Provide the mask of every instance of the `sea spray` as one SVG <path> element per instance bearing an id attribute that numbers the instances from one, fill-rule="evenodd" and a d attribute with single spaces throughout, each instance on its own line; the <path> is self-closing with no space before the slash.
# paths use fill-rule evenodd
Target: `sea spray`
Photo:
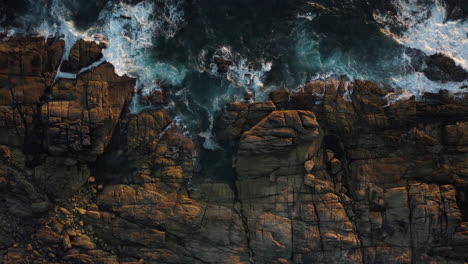
<path id="1" fill-rule="evenodd" d="M 149 94 L 152 90 L 159 88 L 154 84 L 160 81 L 170 85 L 177 85 L 181 83 L 185 77 L 186 70 L 178 68 L 168 63 L 160 62 L 149 54 L 148 50 L 157 44 L 157 37 L 162 37 L 169 38 L 174 36 L 183 21 L 183 10 L 180 1 L 173 0 L 164 2 L 164 5 L 157 5 L 152 1 L 145 0 L 134 5 L 132 5 L 121 2 L 115 5 L 111 4 L 104 10 L 100 13 L 99 20 L 106 24 L 101 29 L 107 37 L 109 43 L 108 48 L 103 51 L 104 57 L 114 65 L 116 73 L 119 75 L 125 74 L 139 79 L 137 90 L 145 95 Z"/>
<path id="2" fill-rule="evenodd" d="M 396 14 L 391 15 L 378 12 L 374 12 L 374 17 L 384 31 L 398 42 L 408 47 L 419 49 L 428 55 L 438 53 L 442 53 L 451 58 L 459 65 L 468 71 L 468 20 L 462 19 L 453 21 L 447 20 L 447 13 L 445 5 L 441 0 L 435 0 L 422 2 L 415 0 L 393 0 L 392 3 L 396 9 Z M 403 28 L 402 32 L 394 31 L 395 25 L 399 28 Z"/>
<path id="3" fill-rule="evenodd" d="M 264 89 L 264 81 L 269 71 L 271 71 L 273 63 L 262 58 L 249 59 L 241 54 L 232 50 L 232 47 L 223 45 L 216 49 L 213 53 L 212 57 L 208 58 L 207 52 L 204 48 L 199 52 L 197 69 L 201 72 L 206 71 L 211 75 L 220 78 L 225 78 L 234 87 L 241 88 L 245 92 L 249 90 L 255 92 L 259 100 L 265 94 Z M 227 66 L 224 70 L 220 70 L 216 62 L 220 59 L 225 62 Z"/>
<path id="4" fill-rule="evenodd" d="M 226 103 L 232 101 L 244 101 L 245 92 L 252 92 L 255 101 L 268 100 L 269 91 L 275 89 L 293 90 L 312 80 L 323 79 L 369 79 L 387 88 L 406 89 L 404 93 L 395 93 L 391 100 L 405 98 L 412 94 L 419 95 L 425 92 L 437 92 L 441 89 L 449 89 L 454 92 L 461 91 L 466 82 L 444 82 L 431 81 L 418 69 L 412 68 L 405 50 L 408 46 L 420 49 L 427 55 L 439 50 L 451 57 L 461 66 L 466 58 L 466 37 L 462 38 L 467 27 L 464 21 L 443 22 L 444 12 L 439 2 L 423 1 L 431 4 L 419 5 L 422 1 L 402 0 L 395 10 L 401 13 L 393 18 L 402 22 L 404 30 L 383 35 L 379 29 L 358 17 L 337 17 L 329 13 L 306 8 L 282 10 L 272 9 L 270 3 L 255 1 L 238 7 L 230 6 L 224 2 L 203 0 L 194 5 L 180 0 L 107 1 L 107 5 L 84 28 L 76 16 L 88 2 L 75 0 L 46 0 L 43 7 L 38 7 L 37 2 L 30 0 L 31 12 L 16 18 L 16 24 L 25 24 L 22 28 L 5 28 L 7 32 L 26 34 L 41 32 L 45 36 L 59 36 L 67 41 L 67 52 L 71 48 L 75 40 L 80 38 L 107 43 L 107 48 L 103 50 L 105 60 L 114 64 L 117 74 L 124 74 L 137 78 L 137 94 L 132 102 L 131 111 L 136 113 L 144 109 L 138 97 L 150 94 L 155 89 L 160 89 L 159 82 L 166 90 L 169 104 L 165 108 L 180 119 L 180 125 L 186 127 L 185 131 L 204 143 L 206 138 L 223 145 L 216 137 L 216 120 Z M 448 36 L 453 33 L 453 41 L 435 32 L 433 40 L 418 36 L 427 29 L 434 29 Z M 231 62 L 224 70 L 213 59 L 217 56 Z M 64 73 L 59 70 L 58 78 L 75 78 L 76 74 Z M 391 17 L 381 17 L 380 26 L 393 23 Z M 94 66 L 81 70 L 92 70 Z M 97 37 L 100 33 L 106 37 Z"/>

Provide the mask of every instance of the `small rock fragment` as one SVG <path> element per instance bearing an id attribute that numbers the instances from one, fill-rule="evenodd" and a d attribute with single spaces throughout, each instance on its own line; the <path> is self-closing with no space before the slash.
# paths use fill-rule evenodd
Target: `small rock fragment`
<path id="1" fill-rule="evenodd" d="M 307 173 L 310 173 L 314 167 L 315 165 L 314 161 L 313 160 L 309 160 L 304 163 L 304 167 Z"/>
<path id="2" fill-rule="evenodd" d="M 87 211 L 85 209 L 81 208 L 75 208 L 76 211 L 81 215 L 85 215 Z"/>

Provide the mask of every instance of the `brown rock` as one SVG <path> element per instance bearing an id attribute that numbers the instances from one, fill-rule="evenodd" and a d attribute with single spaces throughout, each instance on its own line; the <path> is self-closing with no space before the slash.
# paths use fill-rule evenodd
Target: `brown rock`
<path id="1" fill-rule="evenodd" d="M 304 163 L 304 167 L 307 173 L 310 173 L 314 167 L 315 165 L 314 161 L 313 160 L 309 160 Z"/>
<path id="2" fill-rule="evenodd" d="M 273 111 L 270 115 L 255 126 L 250 130 L 244 133 L 241 139 L 240 148 L 240 153 L 250 153 L 255 154 L 259 153 L 280 152 L 291 150 L 295 145 L 299 138 L 312 138 L 318 136 L 318 124 L 313 113 L 305 111 Z"/>
<path id="3" fill-rule="evenodd" d="M 83 68 L 89 66 L 93 63 L 99 61 L 103 56 L 101 51 L 106 46 L 103 44 L 98 44 L 92 41 L 86 41 L 80 38 L 74 45 L 71 49 L 68 60 L 64 61 L 61 67 L 61 72 L 77 73 Z"/>
<path id="4" fill-rule="evenodd" d="M 70 238 L 68 235 L 69 234 L 65 234 L 63 237 L 62 242 L 63 248 L 66 250 L 71 248 L 72 246 Z"/>
<path id="5" fill-rule="evenodd" d="M 52 153 L 58 155 L 65 153 L 74 155 L 87 160 L 95 159 L 97 155 L 102 154 L 109 141 L 125 105 L 129 103 L 134 90 L 135 81 L 125 76 L 121 77 L 115 74 L 113 66 L 108 63 L 103 63 L 91 72 L 86 72 L 78 76 L 77 80 L 61 79 L 52 87 L 53 100 L 42 106 L 42 119 L 47 130 L 46 147 Z"/>
<path id="6" fill-rule="evenodd" d="M 236 149 L 233 163 L 236 179 L 216 178 L 205 181 L 203 170 L 193 178 L 195 146 L 172 121 L 170 115 L 163 110 L 149 109 L 135 115 L 125 115 L 126 106 L 133 91 L 133 80 L 115 75 L 110 65 L 104 63 L 93 71 L 81 74 L 77 80 L 61 80 L 51 88 L 52 99 L 43 96 L 61 57 L 51 47 L 61 44 L 27 39 L 22 42 L 14 39 L 0 44 L 0 59 L 8 63 L 0 65 L 0 86 L 9 88 L 0 93 L 0 121 L 0 133 L 6 145 L 0 146 L 0 199 L 6 203 L 0 203 L 0 253 L 2 263 L 134 263 L 138 262 L 159 263 L 388 263 L 463 263 L 467 256 L 466 192 L 468 171 L 466 129 L 467 103 L 443 93 L 424 95 L 424 102 L 413 99 L 388 105 L 385 90 L 369 81 L 315 81 L 292 93 L 272 93 L 271 101 L 252 103 L 230 103 L 227 110 L 228 133 Z M 102 47 L 80 41 L 71 53 L 69 67 L 79 68 L 89 63 Z M 82 185 L 89 181 L 91 168 L 95 177 L 106 183 L 102 191 Z M 33 219 L 32 215 L 48 200 L 57 209 Z M 87 208 L 80 213 L 73 208 Z M 33 137 L 31 131 L 42 132 Z"/>
<path id="7" fill-rule="evenodd" d="M 289 100 L 289 92 L 287 91 L 274 91 L 270 93 L 270 98 L 274 104 L 278 107 L 278 105 L 285 106 L 286 106 Z"/>
<path id="8" fill-rule="evenodd" d="M 85 249 L 91 250 L 95 248 L 95 244 L 94 243 L 89 236 L 85 235 L 86 234 L 81 234 L 73 239 L 72 244 L 75 247 L 79 247 Z"/>
<path id="9" fill-rule="evenodd" d="M 165 91 L 162 89 L 157 89 L 152 91 L 151 91 L 149 95 L 144 95 L 140 96 L 140 103 L 143 105 L 148 105 L 157 106 L 166 104 L 166 98 Z"/>
<path id="10" fill-rule="evenodd" d="M 26 38 L 11 38 L 7 41 L 0 43 L 0 139 L 0 144 L 18 146 L 22 146 L 26 137 L 35 133 L 32 127 L 37 114 L 37 106 L 45 95 L 46 88 L 51 85 L 60 62 L 62 55 L 64 44 L 63 40 L 49 39 L 46 41 L 42 38 L 37 38 L 30 37 Z"/>

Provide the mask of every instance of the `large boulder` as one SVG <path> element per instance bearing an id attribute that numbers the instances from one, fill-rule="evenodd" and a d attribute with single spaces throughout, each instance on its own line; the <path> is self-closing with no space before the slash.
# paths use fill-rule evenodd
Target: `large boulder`
<path id="1" fill-rule="evenodd" d="M 0 143 L 9 145 L 22 146 L 27 138 L 38 132 L 33 129 L 38 113 L 38 105 L 43 102 L 46 90 L 48 89 L 54 80 L 55 75 L 61 61 L 64 47 L 64 41 L 56 39 L 32 38 L 12 38 L 5 42 L 0 42 Z"/>

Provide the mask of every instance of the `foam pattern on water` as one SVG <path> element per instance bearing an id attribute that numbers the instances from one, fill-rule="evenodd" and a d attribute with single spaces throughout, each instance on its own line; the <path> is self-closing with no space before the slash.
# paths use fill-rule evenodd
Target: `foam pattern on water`
<path id="1" fill-rule="evenodd" d="M 385 29 L 395 40 L 408 47 L 419 49 L 429 55 L 439 52 L 444 54 L 453 59 L 455 62 L 466 70 L 468 70 L 468 20 L 447 21 L 446 9 L 440 0 L 436 0 L 423 2 L 416 0 L 394 0 L 393 3 L 396 7 L 397 13 L 396 17 L 391 18 L 383 14 L 377 13 L 373 16 L 382 24 Z M 402 34 L 392 34 L 389 26 L 391 22 L 398 23 L 406 29 Z"/>
<path id="2" fill-rule="evenodd" d="M 100 14 L 100 21 L 106 23 L 102 30 L 108 39 L 108 48 L 103 51 L 105 59 L 114 65 L 116 73 L 120 75 L 126 74 L 138 78 L 139 89 L 145 94 L 156 88 L 155 81 L 162 81 L 174 85 L 180 84 L 184 79 L 186 71 L 179 69 L 172 65 L 156 61 L 148 55 L 147 50 L 155 45 L 157 37 L 170 37 L 174 36 L 183 20 L 183 12 L 180 8 L 178 1 L 166 1 L 161 10 L 156 10 L 155 4 L 150 1 L 143 1 L 133 5 L 122 3 L 110 6 Z"/>
<path id="3" fill-rule="evenodd" d="M 411 65 L 411 58 L 406 55 L 404 47 L 400 53 L 396 52 L 393 57 L 386 56 L 386 51 L 382 49 L 372 61 L 360 58 L 351 48 L 347 50 L 337 47 L 325 57 L 320 52 L 322 37 L 309 30 L 302 17 L 298 15 L 302 20 L 293 32 L 293 36 L 295 40 L 294 55 L 302 69 L 307 72 L 315 72 L 308 80 L 335 78 L 343 76 L 351 80 L 360 79 L 368 79 L 383 85 L 405 90 L 405 93 L 394 98 L 403 99 L 407 98 L 409 92 L 419 98 L 423 93 L 428 92 L 436 93 L 443 89 L 453 92 L 466 91 L 461 87 L 467 87 L 468 82 L 447 82 L 431 81 L 421 72 L 416 71 Z M 398 16 L 390 16 L 386 14 L 374 13 L 374 18 L 382 25 L 382 32 L 403 46 L 417 49 L 423 51 L 427 56 L 440 52 L 453 59 L 456 63 L 468 70 L 468 21 L 445 21 L 445 7 L 437 0 L 423 3 L 417 0 L 395 0 L 394 4 L 397 8 Z M 405 29 L 403 32 L 392 32 L 392 28 L 396 23 Z"/>
<path id="4" fill-rule="evenodd" d="M 212 62 L 207 67 L 203 65 L 203 60 L 205 60 L 207 55 L 206 50 L 202 50 L 199 54 L 199 62 L 198 69 L 202 71 L 206 71 L 211 75 L 227 79 L 232 85 L 253 91 L 260 97 L 264 92 L 264 84 L 263 82 L 272 67 L 272 62 L 266 60 L 262 58 L 251 60 L 232 50 L 232 48 L 228 46 L 222 46 L 215 50 L 211 59 Z M 222 59 L 231 63 L 224 74 L 219 74 L 217 65 L 213 62 L 217 57 Z"/>
<path id="5" fill-rule="evenodd" d="M 441 82 L 431 81 L 423 74 L 411 68 L 411 59 L 404 52 L 404 46 L 421 50 L 429 55 L 440 51 L 454 59 L 457 64 L 467 69 L 468 49 L 467 43 L 468 21 L 445 21 L 445 10 L 439 0 L 393 0 L 398 11 L 397 16 L 375 13 L 374 18 L 380 23 L 383 32 L 398 43 L 374 30 L 366 35 L 358 35 L 363 32 L 353 28 L 336 34 L 333 30 L 319 28 L 322 14 L 302 10 L 295 16 L 288 16 L 281 28 L 263 24 L 262 19 L 255 20 L 261 24 L 239 34 L 239 39 L 249 39 L 238 43 L 225 36 L 226 28 L 212 26 L 217 22 L 203 17 L 211 18 L 216 6 L 213 1 L 213 9 L 197 10 L 191 18 L 204 28 L 189 28 L 172 41 L 159 41 L 175 36 L 181 27 L 189 24 L 184 21 L 183 0 L 108 1 L 108 5 L 103 9 L 93 27 L 86 30 L 78 30 L 74 23 L 72 11 L 78 10 L 80 0 L 48 0 L 46 6 L 41 6 L 32 0 L 28 0 L 32 9 L 17 20 L 24 28 L 8 29 L 7 35 L 18 33 L 37 33 L 43 36 L 60 36 L 66 43 L 64 58 L 67 58 L 72 45 L 80 38 L 107 43 L 103 59 L 112 63 L 117 74 L 137 77 L 136 89 L 140 91 L 132 100 L 131 112 L 138 112 L 144 109 L 139 103 L 139 96 L 148 94 L 161 84 L 169 86 L 169 94 L 177 98 L 166 106 L 173 112 L 180 126 L 187 127 L 203 140 L 204 149 L 219 150 L 219 145 L 215 140 L 213 134 L 216 113 L 231 101 L 242 101 L 246 92 L 253 92 L 254 100 L 266 100 L 270 90 L 279 88 L 293 90 L 311 80 L 335 78 L 353 79 L 368 79 L 387 86 L 401 88 L 387 97 L 390 103 L 426 92 L 437 92 L 441 89 L 459 91 L 468 82 Z M 158 58 L 158 44 L 168 53 L 164 61 Z M 64 73 L 59 70 L 56 78 L 76 78 L 76 74 Z M 395 33 L 390 25 L 395 23 L 402 25 L 405 31 Z M 101 61 L 80 70 L 80 73 L 98 66 Z M 189 38 L 198 35 L 204 42 L 200 44 Z M 223 65 L 215 62 L 220 58 L 229 63 Z M 174 43 L 174 50 L 167 47 L 168 43 Z M 243 19 L 242 14 L 233 14 L 238 19 Z M 197 14 L 201 17 L 201 21 L 196 20 Z M 287 42 L 282 42 L 281 38 L 287 38 Z M 218 69 L 219 65 L 226 68 Z"/>
<path id="6" fill-rule="evenodd" d="M 105 59 L 115 66 L 115 72 L 119 75 L 135 73 L 142 69 L 140 61 L 144 55 L 145 49 L 153 45 L 154 36 L 157 29 L 157 25 L 152 17 L 152 13 L 154 13 L 154 5 L 150 2 L 144 1 L 132 6 L 132 5 L 121 3 L 109 7 L 101 13 L 99 19 L 102 21 L 107 21 L 107 25 L 103 26 L 103 31 L 108 39 L 108 47 L 103 52 Z"/>
<path id="7" fill-rule="evenodd" d="M 411 25 L 400 40 L 404 45 L 412 48 L 416 48 L 423 51 L 428 55 L 440 52 L 452 58 L 455 62 L 466 70 L 468 70 L 468 20 L 446 21 L 446 10 L 440 2 L 436 0 L 430 10 L 430 16 L 422 22 Z M 401 8 L 400 11 L 402 13 L 409 9 L 407 8 Z M 405 12 L 405 16 L 409 16 L 409 14 Z M 406 4 L 411 4 L 411 0 Z"/>
<path id="8" fill-rule="evenodd" d="M 148 49 L 156 45 L 158 37 L 170 38 L 174 36 L 184 21 L 184 14 L 181 0 L 171 0 L 163 1 L 157 8 L 154 1 L 146 0 L 131 4 L 122 1 L 116 2 L 112 1 L 101 11 L 97 22 L 95 26 L 83 31 L 76 28 L 72 19 L 72 10 L 78 10 L 81 1 L 73 0 L 53 0 L 47 3 L 48 7 L 40 7 L 30 0 L 30 8 L 26 14 L 18 18 L 18 22 L 22 27 L 7 30 L 8 35 L 18 34 L 35 34 L 45 37 L 59 37 L 65 40 L 65 47 L 63 59 L 67 59 L 72 46 L 80 39 L 102 42 L 106 42 L 107 48 L 103 50 L 104 59 L 114 65 L 116 73 L 121 76 L 125 74 L 139 79 L 137 89 L 141 89 L 145 93 L 149 93 L 152 89 L 156 89 L 155 81 L 161 81 L 173 85 L 181 84 L 187 71 L 169 64 L 156 61 L 148 55 Z M 77 78 L 74 74 L 64 73 L 59 70 L 56 78 Z M 37 26 L 30 26 L 32 21 L 43 21 Z M 101 60 L 97 65 L 93 64 L 88 70 L 103 62 Z"/>

